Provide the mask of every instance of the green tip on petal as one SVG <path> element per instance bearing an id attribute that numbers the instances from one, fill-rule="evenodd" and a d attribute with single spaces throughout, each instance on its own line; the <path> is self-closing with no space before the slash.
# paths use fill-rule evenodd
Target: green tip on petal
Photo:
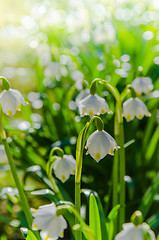
<path id="1" fill-rule="evenodd" d="M 143 217 L 142 212 L 141 212 L 137 210 L 137 211 L 134 212 L 131 217 L 131 222 L 136 226 L 141 225 L 143 222 Z"/>
<path id="2" fill-rule="evenodd" d="M 8 91 L 10 87 L 10 84 L 6 78 L 2 76 L 0 76 L 0 80 L 2 80 L 2 85 L 4 89 Z"/>

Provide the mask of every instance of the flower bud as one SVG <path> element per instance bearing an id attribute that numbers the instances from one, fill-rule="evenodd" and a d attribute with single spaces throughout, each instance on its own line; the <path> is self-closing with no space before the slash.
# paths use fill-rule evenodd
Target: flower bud
<path id="1" fill-rule="evenodd" d="M 136 226 L 141 225 L 143 222 L 143 217 L 142 212 L 141 212 L 137 210 L 137 211 L 134 212 L 131 217 L 131 222 Z"/>
<path id="2" fill-rule="evenodd" d="M 8 91 L 10 87 L 10 84 L 6 78 L 2 76 L 0 76 L 0 80 L 2 80 L 2 85 L 4 89 Z"/>

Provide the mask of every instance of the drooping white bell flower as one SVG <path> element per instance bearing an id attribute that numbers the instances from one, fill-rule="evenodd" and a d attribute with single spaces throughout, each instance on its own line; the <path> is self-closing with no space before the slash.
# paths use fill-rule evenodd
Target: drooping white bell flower
<path id="1" fill-rule="evenodd" d="M 32 214 L 34 218 L 32 226 L 33 231 L 34 230 L 41 230 L 40 235 L 42 239 L 43 240 L 55 240 L 59 238 L 64 236 L 64 229 L 68 228 L 67 227 L 67 223 L 63 216 L 57 216 L 56 213 L 56 207 L 54 203 L 50 204 L 41 206 L 37 209 L 38 210 L 32 209 Z"/>
<path id="2" fill-rule="evenodd" d="M 145 93 L 145 94 L 150 92 L 151 90 L 152 92 L 153 86 L 151 78 L 147 77 L 137 77 L 132 83 L 132 87 L 134 88 L 135 92 L 139 93 L 140 94 Z"/>
<path id="3" fill-rule="evenodd" d="M 90 95 L 90 90 L 88 89 L 83 89 L 85 90 L 81 90 L 79 94 L 77 96 L 75 102 L 77 106 L 78 106 L 81 101 L 82 100 L 89 95 Z"/>
<path id="4" fill-rule="evenodd" d="M 9 88 L 9 90 L 4 90 L 0 95 L 0 101 L 2 108 L 3 112 L 8 115 L 11 116 L 15 114 L 17 109 L 19 112 L 21 109 L 21 104 L 25 105 L 25 102 L 23 97 L 21 93 L 17 90 Z"/>
<path id="5" fill-rule="evenodd" d="M 119 147 L 116 142 L 114 138 L 110 136 L 107 132 L 103 130 L 101 131 L 96 130 L 93 134 L 90 135 L 87 141 L 86 146 L 85 148 L 88 149 L 87 154 L 89 154 L 98 162 L 108 154 L 110 155 L 114 155 L 114 149 L 116 149 L 116 151 Z"/>
<path id="6" fill-rule="evenodd" d="M 53 164 L 53 168 L 56 176 L 58 178 L 63 182 L 65 182 L 70 176 L 72 173 L 74 176 L 76 167 L 76 161 L 72 155 L 63 155 L 63 157 L 57 157 L 57 158 Z"/>
<path id="7" fill-rule="evenodd" d="M 115 240 L 145 240 L 147 239 L 156 240 L 156 238 L 154 233 L 151 229 L 150 231 L 149 225 L 148 225 L 145 223 L 144 223 L 140 225 L 136 226 L 132 223 L 125 223 L 127 224 L 123 224 L 123 229 L 120 233 L 116 235 Z M 146 233 L 148 237 L 149 238 L 144 238 L 144 234 Z"/>
<path id="8" fill-rule="evenodd" d="M 98 115 L 106 113 L 106 112 L 111 113 L 111 112 L 107 104 L 104 99 L 104 98 L 101 97 L 96 94 L 94 95 L 89 94 L 89 95 L 80 101 L 78 105 L 79 109 L 79 112 L 81 116 L 88 115 L 91 117 L 95 115 Z"/>
<path id="9" fill-rule="evenodd" d="M 134 98 L 130 97 L 132 98 L 130 98 L 123 103 L 123 116 L 127 119 L 125 120 L 129 121 L 133 120 L 135 116 L 139 119 L 141 119 L 145 116 L 149 116 L 150 117 L 151 115 L 143 101 L 136 97 Z"/>
<path id="10" fill-rule="evenodd" d="M 6 163 L 8 159 L 7 160 L 7 156 L 3 145 L 0 145 L 0 163 Z"/>

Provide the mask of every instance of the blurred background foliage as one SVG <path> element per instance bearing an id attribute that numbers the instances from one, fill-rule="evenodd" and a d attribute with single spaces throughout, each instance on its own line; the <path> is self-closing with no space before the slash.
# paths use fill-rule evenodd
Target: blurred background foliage
<path id="1" fill-rule="evenodd" d="M 127 196 L 126 215 L 127 222 L 134 211 L 140 208 L 144 213 L 145 218 L 153 230 L 159 233 L 159 178 L 158 174 L 159 166 L 159 103 L 158 99 L 159 79 L 159 0 L 144 0 L 140 1 L 118 0 L 111 1 L 97 0 L 61 0 L 55 1 L 43 0 L 6 0 L 1 3 L 0 26 L 0 50 L 1 54 L 0 63 L 1 74 L 10 81 L 12 88 L 19 89 L 30 104 L 22 108 L 22 111 L 12 118 L 4 116 L 4 121 L 8 136 L 8 141 L 11 147 L 18 171 L 25 188 L 31 207 L 37 207 L 41 204 L 50 203 L 50 194 L 34 195 L 30 192 L 47 188 L 51 190 L 51 186 L 46 177 L 45 169 L 50 149 L 55 146 L 62 147 L 66 154 L 75 154 L 76 140 L 79 132 L 89 118 L 80 118 L 75 99 L 78 94 L 82 89 L 82 81 L 86 80 L 90 84 L 93 79 L 99 77 L 105 79 L 122 91 L 126 85 L 131 83 L 138 76 L 150 76 L 154 85 L 154 92 L 143 97 L 152 115 L 152 118 L 145 118 L 140 121 L 136 119 L 128 124 L 125 120 L 125 142 L 128 146 L 126 150 L 126 172 Z M 27 226 L 20 208 L 14 183 L 7 163 L 0 162 L 0 239 L 23 239 L 16 227 Z M 108 156 L 97 164 L 90 156 L 84 155 L 83 168 L 82 187 L 97 191 L 103 205 L 106 217 L 112 206 L 112 174 L 113 158 Z M 66 200 L 74 201 L 74 178 L 73 176 L 64 184 L 56 180 Z M 101 117 L 105 124 L 105 129 L 114 137 L 114 115 L 105 115 Z M 113 112 L 115 103 L 113 98 L 102 86 L 98 86 L 98 94 L 106 99 Z M 82 203 L 86 203 L 84 198 Z M 85 204 L 83 210 L 85 214 Z"/>

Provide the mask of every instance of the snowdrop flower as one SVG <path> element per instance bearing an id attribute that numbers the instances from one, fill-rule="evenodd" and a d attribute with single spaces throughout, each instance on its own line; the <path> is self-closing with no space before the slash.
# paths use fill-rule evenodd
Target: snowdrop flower
<path id="1" fill-rule="evenodd" d="M 25 105 L 25 102 L 23 97 L 19 91 L 14 89 L 9 88 L 9 90 L 4 90 L 0 95 L 0 101 L 2 108 L 3 112 L 8 115 L 11 116 L 15 114 L 16 110 L 20 111 L 21 109 L 21 104 Z"/>
<path id="2" fill-rule="evenodd" d="M 87 154 L 89 154 L 98 162 L 102 159 L 108 154 L 110 155 L 114 155 L 114 149 L 116 149 L 116 151 L 119 147 L 117 145 L 116 141 L 105 131 L 104 130 L 100 131 L 96 130 L 93 134 L 90 135 L 87 141 L 86 146 L 85 148 L 88 149 Z"/>
<path id="3" fill-rule="evenodd" d="M 82 100 L 78 103 L 79 109 L 79 111 L 81 116 L 88 115 L 91 117 L 95 115 L 98 115 L 106 113 L 106 112 L 111 113 L 111 111 L 110 111 L 108 106 L 104 99 L 96 94 L 94 95 L 89 94 L 89 95 Z"/>
<path id="4" fill-rule="evenodd" d="M 144 223 L 140 225 L 136 226 L 132 223 L 125 223 L 127 224 L 123 224 L 123 229 L 120 233 L 116 235 L 115 240 L 143 240 L 147 239 L 156 240 L 156 238 L 154 232 L 151 230 L 150 230 L 149 226 L 145 223 Z M 145 237 L 145 233 L 146 231 L 147 238 Z"/>
<path id="5" fill-rule="evenodd" d="M 68 228 L 67 227 L 67 223 L 63 216 L 57 216 L 56 213 L 56 207 L 54 203 L 46 205 L 44 205 L 39 207 L 39 209 L 35 210 L 36 209 L 32 209 L 32 214 L 34 218 L 32 226 L 33 231 L 34 230 L 41 230 L 40 235 L 42 239 L 43 240 L 55 240 L 59 238 L 64 236 L 64 229 Z"/>
<path id="6" fill-rule="evenodd" d="M 147 77 L 140 77 L 136 78 L 132 83 L 132 86 L 136 92 L 140 94 L 145 93 L 149 93 L 153 88 L 153 86 L 151 78 Z"/>
<path id="7" fill-rule="evenodd" d="M 76 162 L 73 156 L 71 155 L 63 155 L 63 157 L 57 157 L 57 158 L 54 163 L 53 166 L 54 171 L 57 178 L 58 178 L 63 182 L 64 182 L 68 179 L 71 174 L 75 174 L 76 164 Z"/>
<path id="8" fill-rule="evenodd" d="M 140 99 L 136 97 L 134 98 L 130 97 L 132 98 L 130 98 L 123 103 L 123 116 L 127 119 L 125 120 L 129 121 L 133 120 L 135 116 L 139 119 L 141 119 L 145 116 L 151 116 L 151 115 L 146 106 Z"/>
<path id="9" fill-rule="evenodd" d="M 0 162 L 2 163 L 6 163 L 8 159 L 7 158 L 5 150 L 3 145 L 0 145 Z"/>

